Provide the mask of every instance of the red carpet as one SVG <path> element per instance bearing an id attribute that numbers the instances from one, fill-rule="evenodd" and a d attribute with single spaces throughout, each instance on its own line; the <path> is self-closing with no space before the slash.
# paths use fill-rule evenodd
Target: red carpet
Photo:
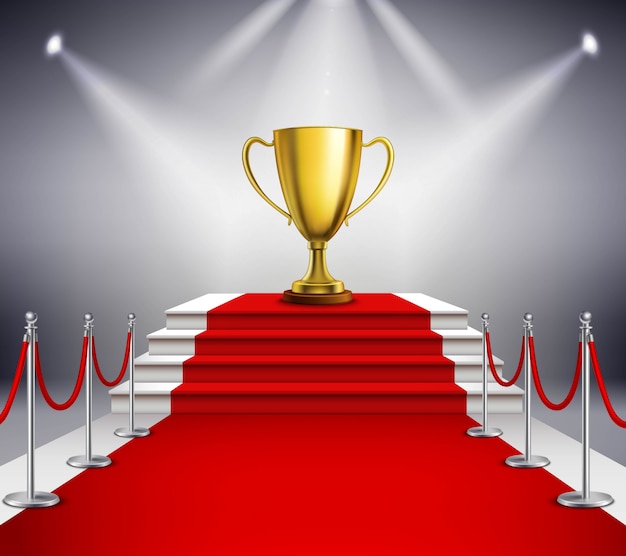
<path id="1" fill-rule="evenodd" d="M 311 307 L 281 303 L 278 295 L 246 294 L 207 313 L 207 329 L 195 337 L 195 355 L 183 365 L 183 383 L 172 395 L 173 415 L 154 427 L 150 437 L 133 440 L 113 454 L 113 466 L 86 471 L 57 490 L 62 503 L 51 508 L 25 511 L 0 527 L 0 554 L 10 556 L 41 554 L 66 555 L 145 555 L 346 556 L 576 554 L 624 553 L 626 527 L 600 509 L 583 510 L 560 507 L 555 498 L 569 488 L 543 469 L 512 469 L 503 463 L 513 450 L 500 439 L 475 439 L 464 432 L 476 423 L 466 416 L 465 392 L 454 384 L 454 363 L 443 356 L 442 337 L 430 330 L 430 313 L 392 294 L 359 294 L 349 306 Z"/>
<path id="2" fill-rule="evenodd" d="M 85 555 L 137 554 L 314 556 L 425 555 L 624 554 L 626 527 L 600 509 L 572 509 L 557 505 L 556 496 L 569 489 L 544 469 L 524 470 L 509 468 L 502 462 L 512 451 L 501 439 L 470 439 L 464 431 L 475 422 L 461 415 L 299 415 L 173 415 L 153 428 L 152 436 L 134 440 L 113 454 L 113 466 L 87 471 L 57 490 L 62 503 L 49 509 L 27 510 L 0 527 L 0 554 L 10 556 L 41 554 Z"/>
<path id="3" fill-rule="evenodd" d="M 469 417 L 454 415 L 174 415 L 154 427 L 151 437 L 134 440 L 114 453 L 112 467 L 88 470 L 56 491 L 62 499 L 57 507 L 25 511 L 0 527 L 0 545 L 3 555 L 62 554 L 120 554 L 303 555 L 528 554 L 617 554 L 626 544 L 626 527 L 600 509 L 578 510 L 559 506 L 554 499 L 568 488 L 543 469 L 523 470 L 509 468 L 502 462 L 512 449 L 499 439 L 474 439 L 464 433 L 474 423 Z"/>
<path id="4" fill-rule="evenodd" d="M 222 413 L 226 412 L 283 413 L 466 413 L 465 392 L 454 384 L 454 364 L 442 355 L 442 337 L 430 329 L 430 312 L 392 294 L 355 294 L 353 302 L 343 305 L 313 306 L 283 303 L 279 294 L 245 294 L 210 311 L 207 316 L 207 330 L 195 337 L 195 356 L 184 363 L 183 384 L 172 393 L 172 413 Z"/>
<path id="5" fill-rule="evenodd" d="M 412 328 L 430 330 L 430 314 L 424 309 L 416 306 L 392 294 L 382 293 L 355 293 L 352 303 L 333 305 L 306 305 L 286 303 L 281 300 L 282 294 L 266 293 L 268 294 L 245 294 L 210 311 L 207 317 L 207 329 L 263 328 L 270 329 L 325 329 L 329 327 L 329 319 L 332 319 L 332 329 L 360 329 L 373 327 L 383 329 Z"/>

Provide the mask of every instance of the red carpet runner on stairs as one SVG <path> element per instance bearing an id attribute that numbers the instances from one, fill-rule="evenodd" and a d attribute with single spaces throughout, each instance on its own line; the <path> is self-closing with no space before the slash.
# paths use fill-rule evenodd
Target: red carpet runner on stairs
<path id="1" fill-rule="evenodd" d="M 195 337 L 195 356 L 183 363 L 183 384 L 172 392 L 172 413 L 222 413 L 226 412 L 295 413 L 466 413 L 465 391 L 454 384 L 454 363 L 442 355 L 442 337 L 430 329 L 430 314 L 426 310 L 392 294 L 355 294 L 353 302 L 345 305 L 311 306 L 284 303 L 278 294 L 245 294 L 210 311 L 207 316 L 207 330 Z"/>
<path id="2" fill-rule="evenodd" d="M 215 415 L 172 415 L 154 427 L 149 437 L 133 440 L 112 454 L 113 464 L 106 468 L 88 470 L 56 490 L 62 502 L 53 508 L 26 510 L 0 527 L 0 552 L 3 556 L 46 555 L 82 556 L 121 555 L 302 556 L 527 555 L 564 555 L 624 554 L 626 527 L 601 509 L 575 509 L 559 506 L 555 498 L 569 488 L 544 469 L 512 469 L 502 462 L 513 450 L 501 439 L 474 439 L 464 433 L 475 421 L 463 415 Z"/>

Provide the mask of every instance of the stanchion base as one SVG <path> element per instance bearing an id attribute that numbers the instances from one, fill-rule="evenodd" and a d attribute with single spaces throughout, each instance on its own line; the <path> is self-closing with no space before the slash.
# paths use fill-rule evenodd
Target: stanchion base
<path id="1" fill-rule="evenodd" d="M 466 431 L 469 436 L 481 438 L 488 438 L 501 436 L 503 433 L 501 429 L 494 428 L 472 427 Z"/>
<path id="2" fill-rule="evenodd" d="M 577 491 L 573 492 L 568 492 L 558 496 L 557 501 L 562 505 L 575 508 L 595 508 L 609 505 L 614 502 L 614 499 L 608 494 L 600 492 L 590 492 L 588 497 L 585 498 L 581 491 Z"/>
<path id="3" fill-rule="evenodd" d="M 55 494 L 46 492 L 36 491 L 34 493 L 34 497 L 29 497 L 27 492 L 17 492 L 6 495 L 3 501 L 7 505 L 20 508 L 40 508 L 53 506 L 60 502 L 60 498 Z"/>
<path id="4" fill-rule="evenodd" d="M 528 458 L 524 455 L 514 455 L 506 458 L 505 463 L 511 467 L 520 468 L 538 468 L 547 466 L 551 462 L 547 457 L 541 456 L 532 455 Z"/>
<path id="5" fill-rule="evenodd" d="M 114 431 L 115 435 L 120 437 L 127 438 L 144 437 L 150 435 L 150 430 L 146 428 L 140 427 L 135 427 L 134 429 L 126 428 L 119 428 Z"/>
<path id="6" fill-rule="evenodd" d="M 106 467 L 112 463 L 111 459 L 106 456 L 96 455 L 92 455 L 90 459 L 84 455 L 82 456 L 73 456 L 67 460 L 67 464 L 73 467 L 82 468 L 95 468 Z"/>

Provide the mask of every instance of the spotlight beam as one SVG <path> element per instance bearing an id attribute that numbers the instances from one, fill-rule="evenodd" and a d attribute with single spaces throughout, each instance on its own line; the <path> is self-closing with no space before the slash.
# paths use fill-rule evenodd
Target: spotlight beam
<path id="1" fill-rule="evenodd" d="M 197 92 L 208 85 L 221 75 L 231 69 L 263 40 L 292 6 L 296 0 L 266 0 L 262 5 L 258 7 L 236 26 L 214 46 L 210 50 L 188 78 L 187 89 L 192 93 Z"/>
<path id="2" fill-rule="evenodd" d="M 470 172 L 491 172 L 504 163 L 512 152 L 536 125 L 563 88 L 581 61 L 582 55 L 580 49 L 576 48 L 561 55 L 531 72 L 518 82 L 504 99 L 493 103 L 491 108 L 462 134 L 460 139 L 438 157 L 425 171 L 423 178 L 425 182 L 440 181 L 444 180 L 447 185 L 453 185 L 460 175 L 466 176 Z"/>
<path id="3" fill-rule="evenodd" d="M 370 39 L 358 0 L 312 0 L 306 4 L 286 38 L 281 55 L 274 63 L 266 84 L 260 84 L 257 117 L 258 127 L 269 126 L 271 130 L 282 126 L 305 125 L 338 125 L 363 128 L 383 118 L 385 113 L 381 85 L 375 65 Z"/>
<path id="4" fill-rule="evenodd" d="M 366 0 L 369 6 L 412 71 L 423 83 L 437 102 L 443 104 L 448 111 L 460 117 L 465 118 L 471 115 L 472 111 L 470 103 L 464 92 L 460 83 L 437 52 L 421 35 L 407 18 L 388 0 Z"/>
<path id="5" fill-rule="evenodd" d="M 195 195 L 201 192 L 200 186 L 208 181 L 206 170 L 197 162 L 203 158 L 198 156 L 188 138 L 188 130 L 181 132 L 178 126 L 164 125 L 167 109 L 161 104 L 131 88 L 116 77 L 83 58 L 76 53 L 66 49 L 61 56 L 63 64 L 85 100 L 107 132 L 111 134 L 116 143 L 121 143 L 126 148 L 120 149 L 129 159 L 133 165 L 152 179 L 152 184 L 161 183 L 166 179 L 175 180 L 177 184 L 189 188 Z M 219 190 L 212 190 L 212 194 L 219 195 Z M 176 119 L 181 120 L 178 114 Z"/>

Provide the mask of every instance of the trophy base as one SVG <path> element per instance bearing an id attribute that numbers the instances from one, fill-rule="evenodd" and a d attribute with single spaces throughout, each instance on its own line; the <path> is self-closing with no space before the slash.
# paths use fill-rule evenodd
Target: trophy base
<path id="1" fill-rule="evenodd" d="M 283 294 L 282 300 L 286 302 L 293 303 L 315 305 L 324 305 L 348 303 L 348 302 L 352 301 L 352 293 L 349 289 L 339 293 L 323 294 L 308 294 L 296 293 L 291 290 L 286 290 Z"/>

